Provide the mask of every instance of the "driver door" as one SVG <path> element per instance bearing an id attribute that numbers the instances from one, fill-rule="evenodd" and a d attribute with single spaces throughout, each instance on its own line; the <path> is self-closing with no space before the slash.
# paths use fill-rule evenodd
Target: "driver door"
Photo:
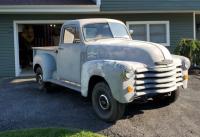
<path id="1" fill-rule="evenodd" d="M 57 68 L 59 80 L 62 80 L 76 83 L 80 84 L 81 80 L 81 57 L 84 47 L 82 43 L 81 45 L 80 35 L 78 30 L 76 26 L 74 25 L 70 25 L 72 26 L 67 26 L 62 30 L 63 34 L 61 41 L 61 44 L 59 45 L 58 52 Z"/>

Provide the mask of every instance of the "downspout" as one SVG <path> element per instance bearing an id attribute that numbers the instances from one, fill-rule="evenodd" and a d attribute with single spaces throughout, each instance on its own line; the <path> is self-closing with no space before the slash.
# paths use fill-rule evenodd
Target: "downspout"
<path id="1" fill-rule="evenodd" d="M 193 39 L 196 40 L 196 14 L 197 13 L 193 12 Z"/>

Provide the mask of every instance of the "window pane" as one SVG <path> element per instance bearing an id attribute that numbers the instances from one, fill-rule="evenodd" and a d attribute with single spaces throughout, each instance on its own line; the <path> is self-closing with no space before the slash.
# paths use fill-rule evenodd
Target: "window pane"
<path id="1" fill-rule="evenodd" d="M 131 35 L 134 40 L 138 40 L 147 41 L 147 25 L 145 24 L 133 24 L 128 27 L 130 28 L 128 29 L 133 30 L 133 34 Z"/>
<path id="2" fill-rule="evenodd" d="M 109 38 L 113 38 L 112 31 L 111 33 L 110 27 L 108 23 L 96 23 L 94 24 L 88 24 L 83 27 L 84 36 L 87 41 L 92 40 L 104 39 Z"/>
<path id="3" fill-rule="evenodd" d="M 110 22 L 110 24 L 109 22 L 110 28 L 114 37 L 117 38 L 130 38 L 130 36 L 129 36 L 125 27 L 125 26 L 119 23 Z"/>
<path id="4" fill-rule="evenodd" d="M 64 34 L 64 43 L 67 44 L 68 43 L 69 44 L 76 43 L 80 43 L 80 40 L 79 33 L 77 32 L 75 27 L 68 27 L 70 28 L 66 28 Z"/>
<path id="5" fill-rule="evenodd" d="M 150 27 L 150 40 L 151 42 L 160 43 L 167 43 L 167 40 L 166 37 L 167 36 L 166 32 L 167 34 L 166 29 L 166 25 L 164 24 L 151 24 Z"/>

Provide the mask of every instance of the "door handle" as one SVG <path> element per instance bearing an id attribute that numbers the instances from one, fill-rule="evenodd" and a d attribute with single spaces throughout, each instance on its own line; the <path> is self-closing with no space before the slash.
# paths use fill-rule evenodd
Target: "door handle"
<path id="1" fill-rule="evenodd" d="M 53 52 L 58 53 L 58 50 L 57 49 Z"/>

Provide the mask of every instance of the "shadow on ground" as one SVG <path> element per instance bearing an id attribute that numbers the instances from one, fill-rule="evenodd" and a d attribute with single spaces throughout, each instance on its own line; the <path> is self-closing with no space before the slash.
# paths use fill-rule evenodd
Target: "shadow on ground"
<path id="1" fill-rule="evenodd" d="M 34 78 L 18 78 L 16 79 L 7 79 L 2 81 L 0 89 L 0 130 L 2 131 L 16 129 L 32 128 L 49 127 L 64 127 L 76 129 L 82 129 L 96 131 L 101 131 L 108 128 L 115 123 L 106 123 L 98 119 L 94 113 L 92 107 L 91 102 L 83 98 L 79 93 L 60 87 L 56 86 L 52 92 L 48 93 L 42 92 L 38 90 Z M 146 103 L 138 101 L 136 103 L 128 105 L 126 112 L 123 119 L 127 119 L 144 113 L 144 109 L 145 110 L 155 109 L 166 106 L 163 104 L 158 104 L 152 101 Z"/>

